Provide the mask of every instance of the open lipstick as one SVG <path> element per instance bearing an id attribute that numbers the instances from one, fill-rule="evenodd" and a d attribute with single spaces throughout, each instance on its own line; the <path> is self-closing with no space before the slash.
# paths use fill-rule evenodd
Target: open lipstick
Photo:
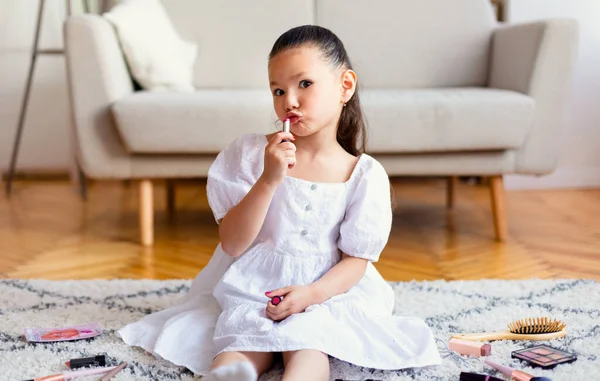
<path id="1" fill-rule="evenodd" d="M 285 118 L 283 122 L 283 127 L 282 132 L 287 133 L 291 132 L 290 131 L 290 120 L 289 118 Z M 288 142 L 291 140 L 287 139 L 284 139 L 283 142 Z"/>
<path id="2" fill-rule="evenodd" d="M 106 357 L 103 355 L 99 355 L 94 357 L 82 358 L 72 359 L 64 363 L 71 369 L 76 369 L 86 367 L 97 367 L 106 365 Z"/>

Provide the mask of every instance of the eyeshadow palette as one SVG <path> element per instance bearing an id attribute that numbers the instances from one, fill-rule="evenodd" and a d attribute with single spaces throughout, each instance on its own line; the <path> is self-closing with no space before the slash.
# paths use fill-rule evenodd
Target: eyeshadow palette
<path id="1" fill-rule="evenodd" d="M 576 360 L 577 356 L 574 354 L 570 353 L 545 345 L 538 345 L 529 348 L 513 351 L 511 355 L 512 358 L 517 358 L 528 362 L 533 366 L 541 367 L 545 369 L 554 367 L 559 364 L 572 362 Z"/>

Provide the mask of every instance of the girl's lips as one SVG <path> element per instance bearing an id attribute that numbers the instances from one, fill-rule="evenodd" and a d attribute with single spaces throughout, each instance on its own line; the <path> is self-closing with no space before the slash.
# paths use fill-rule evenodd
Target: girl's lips
<path id="1" fill-rule="evenodd" d="M 300 120 L 301 118 L 300 116 L 296 115 L 289 115 L 285 118 L 289 119 L 291 124 L 293 124 Z"/>

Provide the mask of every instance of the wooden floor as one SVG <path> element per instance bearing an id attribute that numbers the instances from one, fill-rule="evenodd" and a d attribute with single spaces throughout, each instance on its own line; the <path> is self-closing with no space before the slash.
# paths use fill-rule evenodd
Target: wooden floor
<path id="1" fill-rule="evenodd" d="M 392 281 L 409 280 L 498 278 L 503 279 L 532 278 L 589 278 L 600 280 L 600 190 L 572 191 L 513 191 L 506 194 L 509 236 L 505 243 L 494 242 L 489 193 L 486 187 L 458 183 L 456 203 L 452 210 L 446 210 L 445 180 L 394 180 L 398 204 L 389 243 L 376 266 L 385 278 Z M 165 184 L 156 184 L 155 247 L 145 249 L 138 245 L 137 186 L 115 182 L 96 182 L 90 188 L 88 201 L 83 201 L 68 182 L 40 182 L 23 181 L 15 183 L 13 197 L 9 200 L 0 194 L 0 277 L 11 278 L 77 279 L 114 278 L 192 278 L 206 264 L 218 242 L 217 228 L 207 203 L 203 181 L 177 184 L 176 204 L 177 212 L 170 216 L 166 211 Z"/>

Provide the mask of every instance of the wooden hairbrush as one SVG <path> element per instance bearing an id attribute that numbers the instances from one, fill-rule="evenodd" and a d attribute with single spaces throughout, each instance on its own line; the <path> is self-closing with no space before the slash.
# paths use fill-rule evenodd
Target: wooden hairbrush
<path id="1" fill-rule="evenodd" d="M 472 341 L 476 341 L 513 340 L 532 340 L 536 341 L 545 340 L 549 340 L 562 337 L 566 335 L 566 323 L 559 320 L 543 317 L 541 318 L 528 318 L 519 320 L 509 323 L 507 331 L 480 333 L 456 334 L 450 337 Z"/>

